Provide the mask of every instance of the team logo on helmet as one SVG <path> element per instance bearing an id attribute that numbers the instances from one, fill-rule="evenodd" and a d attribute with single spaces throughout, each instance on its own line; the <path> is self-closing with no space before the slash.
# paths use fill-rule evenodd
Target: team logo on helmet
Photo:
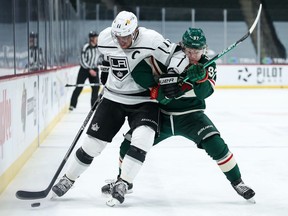
<path id="1" fill-rule="evenodd" d="M 182 43 L 185 47 L 197 49 L 202 49 L 206 47 L 206 38 L 202 30 L 203 29 L 197 28 L 190 28 L 183 34 L 182 39 Z"/>

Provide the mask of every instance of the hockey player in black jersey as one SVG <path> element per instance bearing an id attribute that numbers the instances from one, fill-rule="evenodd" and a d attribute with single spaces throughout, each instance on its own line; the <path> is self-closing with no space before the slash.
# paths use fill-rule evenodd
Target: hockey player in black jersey
<path id="1" fill-rule="evenodd" d="M 182 136 L 194 142 L 198 148 L 204 149 L 209 156 L 215 161 L 238 194 L 245 199 L 254 201 L 252 198 L 256 193 L 242 181 L 240 170 L 234 156 L 220 135 L 220 133 L 210 119 L 205 115 L 204 111 L 206 107 L 205 99 L 213 94 L 216 81 L 216 64 L 214 63 L 204 69 L 203 66 L 208 60 L 205 51 L 207 47 L 206 42 L 206 37 L 201 29 L 189 28 L 182 36 L 181 46 L 189 60 L 189 64 L 186 69 L 181 75 L 172 70 L 165 70 L 168 69 L 152 58 L 142 62 L 139 66 L 138 71 L 143 71 L 133 78 L 136 82 L 141 80 L 143 81 L 144 76 L 147 81 L 143 87 L 151 89 L 151 96 L 158 99 L 160 103 L 161 113 L 160 136 L 155 139 L 154 144 L 155 145 L 169 137 L 176 135 Z M 126 139 L 122 142 L 120 149 L 120 162 L 125 159 L 127 150 L 130 144 L 131 135 L 130 130 L 125 136 Z M 102 187 L 102 193 L 107 194 L 111 194 L 111 189 L 115 183 L 113 181 Z M 128 189 L 132 189 L 133 185 L 131 182 Z M 155 75 L 159 79 L 160 89 L 158 83 L 158 79 L 154 79 Z M 121 165 L 119 171 L 121 172 Z"/>

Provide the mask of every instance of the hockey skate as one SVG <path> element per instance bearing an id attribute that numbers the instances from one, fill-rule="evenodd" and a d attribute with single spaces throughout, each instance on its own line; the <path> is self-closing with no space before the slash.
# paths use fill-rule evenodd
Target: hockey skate
<path id="1" fill-rule="evenodd" d="M 57 184 L 52 187 L 52 191 L 59 197 L 63 196 L 73 185 L 74 183 L 75 182 L 66 177 L 66 175 L 64 175 L 59 181 Z"/>
<path id="2" fill-rule="evenodd" d="M 101 188 L 102 195 L 107 196 L 111 195 L 112 193 L 112 189 L 116 183 L 118 181 L 114 179 L 109 179 L 104 182 L 108 183 Z M 128 187 L 128 189 L 126 193 L 129 194 L 133 192 L 133 183 L 127 183 Z"/>
<path id="3" fill-rule="evenodd" d="M 111 194 L 112 197 L 105 203 L 109 206 L 112 207 L 116 205 L 117 204 L 122 204 L 124 201 L 125 197 L 124 197 L 127 192 L 128 188 L 128 184 L 124 181 L 122 179 L 118 179 L 114 186 L 113 186 Z"/>
<path id="4" fill-rule="evenodd" d="M 255 192 L 248 186 L 241 180 L 243 179 L 240 179 L 236 181 L 231 183 L 233 188 L 234 188 L 237 193 L 245 199 L 251 201 L 253 203 L 255 203 L 255 200 L 253 198 L 255 194 Z"/>

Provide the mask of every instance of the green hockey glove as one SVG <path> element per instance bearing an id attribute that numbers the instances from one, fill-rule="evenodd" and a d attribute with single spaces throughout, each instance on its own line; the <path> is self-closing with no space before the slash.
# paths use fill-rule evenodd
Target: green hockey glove
<path id="1" fill-rule="evenodd" d="M 206 70 L 203 66 L 203 64 L 193 64 L 186 70 L 187 76 L 191 82 L 201 83 L 202 82 L 206 81 L 208 78 L 208 74 Z"/>

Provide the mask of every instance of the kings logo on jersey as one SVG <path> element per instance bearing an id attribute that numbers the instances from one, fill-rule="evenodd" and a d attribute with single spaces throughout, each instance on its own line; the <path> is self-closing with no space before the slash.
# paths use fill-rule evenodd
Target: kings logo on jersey
<path id="1" fill-rule="evenodd" d="M 110 66 L 111 64 L 112 73 L 117 79 L 121 81 L 121 80 L 125 79 L 125 78 L 129 73 L 128 61 L 126 57 L 110 57 Z"/>

